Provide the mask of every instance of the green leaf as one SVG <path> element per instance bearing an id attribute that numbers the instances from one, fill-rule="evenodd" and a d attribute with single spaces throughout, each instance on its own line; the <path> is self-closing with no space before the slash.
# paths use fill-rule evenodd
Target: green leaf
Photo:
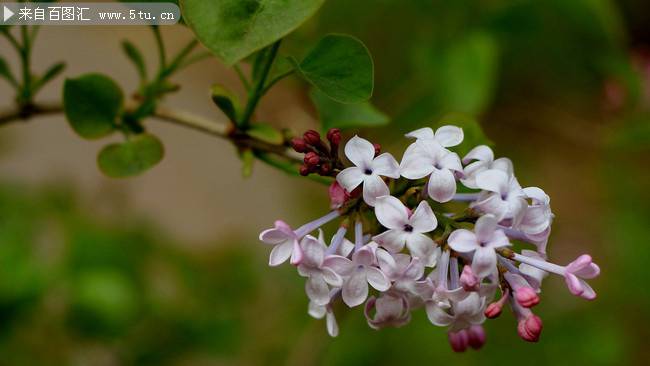
<path id="1" fill-rule="evenodd" d="M 284 142 L 284 138 L 282 133 L 271 126 L 267 124 L 257 123 L 259 124 L 252 124 L 246 131 L 247 134 L 252 137 L 265 142 L 276 145 L 280 145 Z"/>
<path id="2" fill-rule="evenodd" d="M 242 174 L 243 178 L 249 178 L 252 174 L 253 166 L 255 161 L 255 157 L 254 153 L 252 149 L 245 149 L 247 150 L 243 150 L 240 154 L 240 157 L 242 161 Z"/>
<path id="3" fill-rule="evenodd" d="M 237 122 L 240 108 L 237 96 L 233 93 L 220 84 L 215 84 L 211 89 L 211 96 L 213 101 L 219 108 L 232 122 L 236 124 Z"/>
<path id="4" fill-rule="evenodd" d="M 123 94 L 118 85 L 109 77 L 99 74 L 86 74 L 74 79 L 66 79 L 64 86 L 64 108 L 66 116 L 72 128 L 82 137 L 92 139 L 109 135 L 115 128 L 115 122 L 123 105 Z"/>
<path id="5" fill-rule="evenodd" d="M 345 35 L 336 35 L 332 34 L 322 38 L 311 52 L 297 66 L 301 75 L 309 82 L 329 97 L 341 103 L 358 103 L 368 100 L 372 95 L 374 84 L 374 68 L 372 58 L 368 50 L 362 42 L 353 37 Z"/>
<path id="6" fill-rule="evenodd" d="M 241 60 L 251 54 L 280 39 L 295 29 L 315 13 L 325 0 L 221 0 L 217 1 L 195 0 L 180 0 L 183 18 L 195 33 L 198 39 L 210 50 L 222 59 L 226 64 L 231 65 Z"/>
<path id="7" fill-rule="evenodd" d="M 491 100 L 496 78 L 498 55 L 498 49 L 496 40 L 485 32 L 471 34 L 453 45 L 443 56 L 443 64 L 440 70 L 440 89 L 445 92 L 440 96 L 444 99 L 446 109 L 475 115 L 483 111 Z"/>
<path id="8" fill-rule="evenodd" d="M 132 62 L 136 68 L 140 77 L 143 82 L 147 80 L 147 72 L 145 63 L 144 58 L 141 53 L 134 44 L 126 40 L 122 42 L 122 48 L 126 55 Z"/>
<path id="9" fill-rule="evenodd" d="M 354 104 L 345 104 L 336 102 L 317 89 L 313 89 L 310 95 L 313 102 L 316 106 L 319 114 L 323 130 L 327 130 L 331 128 L 339 128 L 344 129 L 349 128 L 372 127 L 385 125 L 389 123 L 389 117 L 377 109 L 369 102 L 365 102 Z"/>
<path id="10" fill-rule="evenodd" d="M 6 62 L 4 58 L 0 57 L 0 77 L 1 77 L 5 78 L 8 82 L 14 86 L 18 86 L 18 84 L 16 80 L 10 70 L 9 66 Z"/>
<path id="11" fill-rule="evenodd" d="M 463 141 L 460 145 L 450 148 L 458 153 L 461 157 L 468 153 L 473 148 L 479 145 L 486 145 L 490 146 L 494 143 L 485 135 L 481 126 L 476 119 L 468 115 L 460 113 L 450 113 L 441 118 L 436 126 L 451 125 L 457 126 L 463 129 L 464 137 Z"/>
<path id="12" fill-rule="evenodd" d="M 164 148 L 159 139 L 152 135 L 146 134 L 140 134 L 132 137 L 127 141 L 123 143 L 116 143 L 108 145 L 99 153 L 98 160 L 98 164 L 101 171 L 109 177 L 119 178 L 133 176 L 137 175 L 151 168 L 161 161 L 164 155 Z"/>
<path id="13" fill-rule="evenodd" d="M 41 89 L 45 85 L 52 80 L 62 72 L 63 72 L 66 66 L 64 62 L 60 62 L 53 65 L 44 73 L 42 77 L 41 77 L 35 81 L 32 87 L 34 93 Z"/>

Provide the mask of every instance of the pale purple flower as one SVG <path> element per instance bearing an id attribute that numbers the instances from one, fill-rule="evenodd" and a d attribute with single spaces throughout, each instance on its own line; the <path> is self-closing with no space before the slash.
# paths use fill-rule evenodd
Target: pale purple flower
<path id="1" fill-rule="evenodd" d="M 494 169 L 490 169 L 481 172 L 476 175 L 476 185 L 486 193 L 482 194 L 478 201 L 472 203 L 471 207 L 475 208 L 483 212 L 492 214 L 496 217 L 498 222 L 506 220 L 516 226 L 520 220 L 527 206 L 524 192 L 514 176 L 508 174 L 502 170 Z"/>
<path id="2" fill-rule="evenodd" d="M 415 211 L 411 213 L 407 207 L 398 199 L 392 196 L 384 196 L 377 199 L 375 210 L 375 214 L 379 222 L 389 230 L 378 235 L 373 238 L 377 243 L 391 252 L 400 252 L 406 244 L 412 256 L 419 258 L 425 266 L 432 266 L 435 258 L 433 257 L 435 245 L 432 239 L 424 234 L 434 230 L 437 226 L 437 220 L 427 201 L 421 201 Z"/>
<path id="3" fill-rule="evenodd" d="M 393 288 L 400 291 L 415 293 L 414 285 L 416 281 L 420 280 L 423 276 L 425 267 L 420 259 L 403 253 L 398 253 L 392 254 L 380 248 L 376 250 L 376 256 L 380 268 L 393 283 Z"/>
<path id="4" fill-rule="evenodd" d="M 353 307 L 362 304 L 366 299 L 368 295 L 368 284 L 380 291 L 385 291 L 389 289 L 391 285 L 390 280 L 379 268 L 375 267 L 376 263 L 376 259 L 373 246 L 369 243 L 353 253 L 351 260 L 342 256 L 333 255 L 326 258 L 323 265 L 330 268 L 344 278 L 342 289 L 342 296 L 343 300 L 349 307 Z"/>
<path id="5" fill-rule="evenodd" d="M 439 313 L 451 307 L 451 303 L 460 301 L 467 297 L 469 293 L 465 291 L 455 283 L 453 283 L 450 290 L 448 275 L 449 273 L 450 251 L 443 251 L 440 255 L 435 268 L 424 280 L 418 281 L 413 285 L 416 292 L 424 302 L 426 312 L 433 324 L 437 324 L 433 321 L 438 318 Z"/>
<path id="6" fill-rule="evenodd" d="M 308 223 L 294 230 L 284 221 L 277 220 L 273 228 L 262 231 L 259 236 L 260 241 L 274 246 L 270 254 L 269 263 L 270 266 L 276 266 L 281 264 L 291 257 L 291 264 L 297 265 L 301 262 L 303 255 L 299 242 L 304 236 L 320 227 L 330 221 L 340 216 L 339 211 L 331 211 L 326 215 Z"/>
<path id="7" fill-rule="evenodd" d="M 486 303 L 485 298 L 481 297 L 475 292 L 471 292 L 462 300 L 457 302 L 453 302 L 450 309 L 444 310 L 436 307 L 435 311 L 427 311 L 428 318 L 434 325 L 441 326 L 449 326 L 451 332 L 456 332 L 463 329 L 466 329 L 473 325 L 478 325 L 483 323 L 485 319 L 484 311 Z"/>
<path id="8" fill-rule="evenodd" d="M 389 292 L 383 294 L 378 298 L 370 297 L 367 302 L 364 310 L 364 314 L 370 327 L 374 329 L 379 329 L 390 326 L 393 327 L 400 327 L 408 323 L 411 317 L 410 312 L 410 308 L 408 300 L 404 294 Z M 374 307 L 376 313 L 371 317 L 371 312 Z"/>
<path id="9" fill-rule="evenodd" d="M 355 135 L 345 146 L 345 153 L 347 157 L 355 166 L 347 168 L 340 172 L 336 178 L 338 182 L 347 192 L 351 192 L 362 183 L 363 185 L 363 197 L 365 202 L 370 206 L 374 206 L 376 198 L 382 196 L 390 194 L 389 188 L 381 177 L 400 178 L 399 165 L 392 155 L 386 152 L 374 158 L 375 149 L 372 143 Z"/>
<path id="10" fill-rule="evenodd" d="M 504 171 L 509 175 L 513 175 L 513 165 L 511 160 L 507 158 L 499 158 L 495 160 L 493 152 L 487 145 L 479 145 L 471 150 L 462 160 L 463 164 L 468 164 L 464 169 L 464 178 L 460 180 L 466 187 L 473 188 L 479 188 L 476 183 L 476 177 L 480 172 L 491 169 L 495 169 Z"/>
<path id="11" fill-rule="evenodd" d="M 494 215 L 487 214 L 480 217 L 477 221 L 474 228 L 474 232 L 464 229 L 458 229 L 451 233 L 448 239 L 449 246 L 454 250 L 461 253 L 474 253 L 472 259 L 472 269 L 475 275 L 481 278 L 485 277 L 496 271 L 497 258 L 495 250 L 510 245 L 507 237 L 502 230 L 497 229 L 497 220 Z"/>
<path id="12" fill-rule="evenodd" d="M 308 278 L 306 284 L 305 289 L 308 296 L 311 301 L 318 305 L 324 305 L 328 303 L 330 299 L 329 295 L 330 289 L 328 286 L 341 287 L 343 283 L 342 278 L 330 268 L 323 266 L 323 262 L 325 258 L 326 247 L 324 243 L 307 234 L 300 243 L 303 254 L 303 259 L 298 266 L 298 271 L 301 276 Z"/>
<path id="13" fill-rule="evenodd" d="M 462 174 L 462 165 L 458 155 L 448 150 L 440 141 L 447 142 L 449 141 L 454 142 L 459 139 L 454 140 L 445 133 L 445 139 L 429 138 L 420 137 L 412 144 L 406 150 L 400 165 L 400 174 L 405 178 L 414 180 L 429 176 L 426 193 L 434 200 L 438 202 L 447 202 L 451 200 L 456 192 L 456 174 Z M 462 141 L 462 129 L 460 132 L 460 141 Z"/>

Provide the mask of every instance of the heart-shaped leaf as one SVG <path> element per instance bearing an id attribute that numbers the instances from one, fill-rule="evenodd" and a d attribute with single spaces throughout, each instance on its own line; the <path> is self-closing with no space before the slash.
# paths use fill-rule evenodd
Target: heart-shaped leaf
<path id="1" fill-rule="evenodd" d="M 324 0 L 221 0 L 217 1 L 195 0 L 182 0 L 180 3 L 184 20 L 193 30 L 202 43 L 226 63 L 231 65 L 285 36 L 299 26 L 307 19 L 313 15 L 324 2 Z"/>
<path id="2" fill-rule="evenodd" d="M 131 137 L 127 142 L 111 144 L 102 149 L 98 157 L 98 164 L 101 171 L 109 177 L 119 178 L 137 175 L 151 168 L 161 161 L 164 155 L 164 148 L 161 142 L 155 136 L 147 134 L 141 134 Z"/>
<path id="3" fill-rule="evenodd" d="M 374 84 L 374 68 L 372 58 L 368 50 L 360 40 L 350 36 L 333 34 L 323 37 L 311 52 L 297 65 L 300 75 L 330 98 L 342 103 L 358 103 L 368 100 L 372 95 Z"/>
<path id="4" fill-rule="evenodd" d="M 327 130 L 331 128 L 342 128 L 340 129 L 350 128 L 373 127 L 385 125 L 389 123 L 389 117 L 377 109 L 369 102 L 365 102 L 354 104 L 345 104 L 336 102 L 318 90 L 313 88 L 310 96 L 318 111 L 320 118 L 323 130 Z"/>
<path id="5" fill-rule="evenodd" d="M 66 116 L 71 126 L 80 136 L 90 139 L 102 137 L 111 133 L 115 127 L 115 121 L 121 110 L 123 101 L 123 95 L 119 86 L 109 77 L 99 74 L 87 74 L 74 79 L 66 79 L 64 86 L 64 107 Z"/>

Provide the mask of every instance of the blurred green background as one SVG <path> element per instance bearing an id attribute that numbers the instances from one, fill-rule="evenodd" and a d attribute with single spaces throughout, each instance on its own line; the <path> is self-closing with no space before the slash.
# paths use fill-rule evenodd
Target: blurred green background
<path id="1" fill-rule="evenodd" d="M 563 264 L 588 251 L 602 267 L 602 276 L 591 283 L 600 296 L 592 303 L 571 296 L 559 278 L 547 278 L 538 312 L 545 324 L 539 344 L 529 344 L 517 338 L 515 319 L 508 313 L 485 324 L 489 341 L 480 352 L 452 353 L 444 330 L 431 325 L 420 310 L 407 327 L 377 331 L 367 328 L 361 309 L 337 312 L 341 335 L 333 340 L 326 335 L 324 322 L 309 318 L 302 280 L 292 267 L 266 268 L 268 247 L 258 244 L 257 233 L 282 217 L 297 225 L 327 210 L 326 191 L 321 186 L 260 167 L 250 180 L 214 178 L 216 174 L 238 175 L 236 155 L 227 147 L 211 155 L 190 145 L 198 135 L 161 134 L 169 146 L 165 162 L 132 185 L 95 176 L 94 157 L 84 146 L 66 157 L 89 166 L 80 174 L 72 161 L 49 167 L 19 148 L 23 142 L 50 155 L 79 139 L 69 134 L 51 138 L 48 131 L 69 129 L 60 118 L 0 130 L 0 356 L 0 365 L 399 365 L 450 363 L 456 364 L 650 365 L 650 294 L 648 287 L 650 196 L 650 8 L 645 0 L 564 0 L 456 0 L 329 0 L 315 17 L 289 37 L 283 48 L 304 54 L 322 35 L 331 32 L 351 33 L 366 42 L 374 57 L 377 76 L 373 103 L 391 117 L 391 125 L 363 132 L 400 157 L 401 133 L 432 123 L 451 111 L 477 117 L 500 156 L 511 156 L 522 185 L 540 186 L 551 195 L 555 219 L 549 249 L 551 259 Z M 106 62 L 108 44 L 117 49 L 121 36 L 151 43 L 144 30 L 94 31 L 46 30 L 37 53 L 44 63 L 65 57 L 73 70 L 116 72 L 119 80 L 134 84 L 125 64 Z M 317 126 L 305 84 L 288 80 L 266 101 L 258 118 L 298 129 Z M 234 73 L 211 60 L 175 78 L 188 91 L 168 104 L 199 110 L 210 101 L 198 79 L 235 85 Z M 180 26 L 162 30 L 172 40 L 188 39 L 189 33 Z M 59 47 L 65 34 L 78 38 L 88 48 Z M 12 103 L 7 90 L 2 88 L 3 106 Z M 211 192 L 222 192 L 220 198 L 209 202 Z M 220 141 L 207 139 L 199 143 L 226 145 Z M 87 62 L 95 52 L 99 62 Z"/>

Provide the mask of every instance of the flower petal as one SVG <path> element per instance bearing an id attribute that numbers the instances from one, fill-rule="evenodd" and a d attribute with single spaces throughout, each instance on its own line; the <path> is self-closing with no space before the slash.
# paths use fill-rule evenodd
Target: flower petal
<path id="1" fill-rule="evenodd" d="M 499 248 L 512 245 L 511 244 L 507 236 L 503 230 L 495 230 L 492 237 L 489 242 L 489 246 L 493 248 Z"/>
<path id="2" fill-rule="evenodd" d="M 369 168 L 375 154 L 375 150 L 374 145 L 367 140 L 359 137 L 355 135 L 355 136 L 348 141 L 345 146 L 344 150 L 347 157 L 350 161 L 358 167 L 364 169 Z"/>
<path id="3" fill-rule="evenodd" d="M 387 291 L 390 287 L 391 283 L 387 276 L 379 269 L 375 267 L 369 266 L 366 269 L 366 274 L 368 283 L 373 287 L 379 291 Z"/>
<path id="4" fill-rule="evenodd" d="M 498 223 L 497 219 L 494 215 L 490 214 L 485 214 L 478 218 L 475 225 L 474 230 L 476 237 L 479 242 L 489 242 L 492 238 Z"/>
<path id="5" fill-rule="evenodd" d="M 393 277 L 397 275 L 396 271 L 397 267 L 397 263 L 391 254 L 387 251 L 383 249 L 378 248 L 375 253 L 377 258 L 378 264 L 381 270 L 390 277 Z"/>
<path id="6" fill-rule="evenodd" d="M 341 277 L 332 269 L 328 267 L 323 267 L 322 270 L 322 274 L 323 278 L 330 286 L 337 287 L 342 287 L 343 283 L 343 281 Z"/>
<path id="7" fill-rule="evenodd" d="M 350 307 L 354 307 L 363 303 L 366 299 L 368 295 L 368 284 L 365 269 L 357 269 L 345 283 L 342 288 L 342 300 Z"/>
<path id="8" fill-rule="evenodd" d="M 365 202 L 369 205 L 374 207 L 376 199 L 379 197 L 385 196 L 390 194 L 390 191 L 388 187 L 381 177 L 375 174 L 370 175 L 364 175 L 363 197 Z"/>
<path id="9" fill-rule="evenodd" d="M 427 201 L 421 201 L 416 209 L 408 220 L 414 232 L 420 233 L 424 233 L 432 231 L 437 227 L 437 220 L 430 206 Z"/>
<path id="10" fill-rule="evenodd" d="M 327 312 L 326 317 L 326 326 L 328 334 L 332 337 L 336 337 L 338 335 L 339 331 L 338 325 L 335 317 L 333 311 L 331 311 L 331 310 Z"/>
<path id="11" fill-rule="evenodd" d="M 357 167 L 349 167 L 340 172 L 336 177 L 337 182 L 345 189 L 348 193 L 351 192 L 363 182 L 364 175 L 362 169 Z"/>
<path id="12" fill-rule="evenodd" d="M 308 307 L 308 314 L 313 317 L 317 319 L 322 319 L 325 315 L 326 311 L 326 307 L 321 305 L 318 305 L 311 301 L 310 300 Z"/>
<path id="13" fill-rule="evenodd" d="M 291 240 L 275 246 L 272 250 L 270 254 L 269 261 L 269 266 L 277 266 L 285 262 L 292 254 L 294 244 L 294 240 Z"/>
<path id="14" fill-rule="evenodd" d="M 375 259 L 374 248 L 368 245 L 367 245 L 354 252 L 352 257 L 352 261 L 357 267 L 358 265 L 365 266 L 369 266 L 375 263 Z"/>
<path id="15" fill-rule="evenodd" d="M 494 249 L 490 247 L 478 247 L 476 250 L 472 260 L 472 269 L 476 276 L 480 278 L 484 278 L 492 273 L 496 267 L 497 258 Z"/>
<path id="16" fill-rule="evenodd" d="M 447 153 L 440 159 L 439 164 L 443 168 L 455 171 L 462 172 L 463 168 L 459 157 L 456 153 L 449 152 L 451 153 Z"/>
<path id="17" fill-rule="evenodd" d="M 424 266 L 422 262 L 419 258 L 413 258 L 411 262 L 406 268 L 403 275 L 407 278 L 409 279 L 416 280 L 420 279 L 423 275 L 424 273 Z"/>
<path id="18" fill-rule="evenodd" d="M 427 187 L 427 191 L 430 197 L 437 202 L 443 203 L 451 200 L 456 192 L 456 181 L 452 171 L 445 169 L 434 169 L 429 179 Z"/>
<path id="19" fill-rule="evenodd" d="M 509 188 L 509 178 L 508 174 L 500 170 L 492 169 L 488 169 L 477 174 L 476 179 L 476 183 L 479 188 L 485 190 L 498 193 L 503 194 L 507 193 Z"/>
<path id="20" fill-rule="evenodd" d="M 417 143 L 413 143 L 406 149 L 400 165 L 400 174 L 407 179 L 420 179 L 430 174 L 434 170 L 432 158 L 419 147 Z"/>
<path id="21" fill-rule="evenodd" d="M 326 282 L 321 275 L 313 275 L 308 278 L 305 285 L 305 290 L 309 299 L 317 305 L 324 305 L 328 304 L 330 300 L 329 295 L 329 289 Z"/>
<path id="22" fill-rule="evenodd" d="M 373 237 L 373 240 L 380 245 L 390 252 L 395 253 L 401 251 L 404 247 L 408 234 L 401 230 L 397 229 L 391 229 Z"/>
<path id="23" fill-rule="evenodd" d="M 443 327 L 448 326 L 453 322 L 454 318 L 446 312 L 432 302 L 427 302 L 426 306 L 426 310 L 427 316 L 431 323 L 437 326 Z"/>
<path id="24" fill-rule="evenodd" d="M 490 169 L 495 169 L 504 171 L 509 176 L 513 175 L 514 171 L 513 165 L 512 161 L 508 158 L 503 157 L 505 158 L 501 158 L 494 160 L 490 166 Z"/>
<path id="25" fill-rule="evenodd" d="M 413 131 L 406 134 L 405 136 L 410 138 L 423 139 L 421 138 L 428 139 L 434 138 L 434 133 L 432 129 L 428 127 L 424 127 Z"/>
<path id="26" fill-rule="evenodd" d="M 485 145 L 479 145 L 471 150 L 464 156 L 462 160 L 464 164 L 468 164 L 471 160 L 485 161 L 490 162 L 494 160 L 494 155 L 492 150 L 489 146 Z"/>
<path id="27" fill-rule="evenodd" d="M 448 239 L 448 243 L 450 247 L 454 250 L 458 252 L 465 253 L 472 252 L 478 248 L 478 242 L 475 233 L 465 229 L 457 229 L 451 233 Z"/>
<path id="28" fill-rule="evenodd" d="M 375 174 L 392 178 L 400 178 L 400 172 L 399 165 L 395 159 L 391 154 L 387 153 L 383 153 L 374 159 L 371 164 L 371 169 Z"/>
<path id="29" fill-rule="evenodd" d="M 353 262 L 347 258 L 340 256 L 336 255 L 332 255 L 325 258 L 323 262 L 323 268 L 327 267 L 331 269 L 335 272 L 341 276 L 347 276 L 351 274 L 354 268 Z"/>
<path id="30" fill-rule="evenodd" d="M 303 239 L 300 244 L 303 252 L 303 259 L 302 264 L 311 267 L 317 268 L 321 266 L 326 248 L 324 244 L 320 242 L 315 238 L 310 235 L 306 235 Z"/>
<path id="31" fill-rule="evenodd" d="M 435 245 L 432 239 L 427 236 L 423 234 L 417 233 L 413 233 L 407 237 L 406 244 L 413 257 L 419 258 L 425 266 L 431 266 L 435 263 L 436 257 L 435 259 L 434 253 Z"/>
<path id="32" fill-rule="evenodd" d="M 403 229 L 404 225 L 409 222 L 408 218 L 409 214 L 408 209 L 398 198 L 388 195 L 377 198 L 375 205 L 375 214 L 379 222 L 385 227 L 389 229 Z"/>
<path id="33" fill-rule="evenodd" d="M 442 146 L 446 147 L 450 147 L 458 145 L 462 142 L 464 137 L 463 130 L 456 126 L 446 125 L 442 126 L 435 131 L 435 138 Z"/>

